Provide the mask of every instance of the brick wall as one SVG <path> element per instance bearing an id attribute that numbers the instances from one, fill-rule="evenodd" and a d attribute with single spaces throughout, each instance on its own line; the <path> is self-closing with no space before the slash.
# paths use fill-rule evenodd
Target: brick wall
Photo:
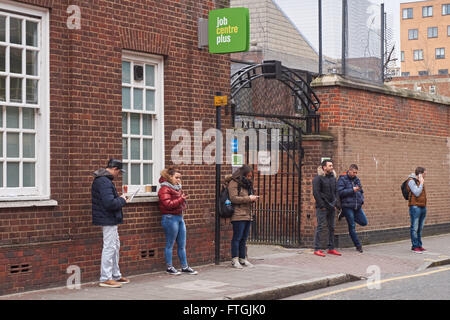
<path id="1" fill-rule="evenodd" d="M 450 191 L 450 100 L 443 98 L 438 99 L 427 97 L 418 98 L 405 91 L 374 87 L 369 85 L 361 85 L 335 77 L 331 81 L 321 79 L 318 84 L 314 85 L 314 89 L 321 102 L 321 133 L 334 137 L 332 155 L 337 173 L 345 172 L 352 162 L 359 165 L 359 174 L 365 193 L 365 203 L 364 208 L 370 224 L 365 228 L 357 227 L 357 231 L 391 230 L 409 227 L 409 217 L 407 204 L 400 192 L 400 185 L 418 165 L 427 168 L 426 186 L 428 202 L 427 225 L 444 225 L 450 222 L 449 214 L 450 201 L 447 195 Z M 336 233 L 345 235 L 347 231 L 345 219 L 336 224 Z M 323 154 L 330 153 L 326 147 L 318 153 Z M 319 162 L 321 157 L 317 154 L 314 161 Z"/>
<path id="2" fill-rule="evenodd" d="M 420 87 L 422 92 L 430 92 L 430 87 L 435 85 L 436 94 L 448 97 L 450 97 L 450 75 L 434 75 L 432 76 L 422 76 L 400 77 L 395 77 L 390 81 L 386 83 L 387 85 L 411 90 L 417 90 L 418 87 Z"/>
<path id="3" fill-rule="evenodd" d="M 212 55 L 197 48 L 197 18 L 207 18 L 209 10 L 228 6 L 227 1 L 196 0 L 176 1 L 51 1 L 26 0 L 21 2 L 50 8 L 50 170 L 51 198 L 59 203 L 54 207 L 0 209 L 0 295 L 51 286 L 65 285 L 67 279 L 66 268 L 71 265 L 79 265 L 83 282 L 98 280 L 102 242 L 101 229 L 91 224 L 91 194 L 92 172 L 105 165 L 109 157 L 122 157 L 121 97 L 121 58 L 123 49 L 163 55 L 165 67 L 165 164 L 170 165 L 171 151 L 176 142 L 171 141 L 172 130 L 182 127 L 193 132 L 193 121 L 202 121 L 204 130 L 215 126 L 215 109 L 211 107 L 215 91 L 220 91 L 227 95 L 229 88 L 229 59 L 227 55 Z M 126 275 L 164 269 L 164 238 L 159 211 L 155 202 L 129 204 L 124 210 L 124 224 L 119 227 L 121 242 L 121 270 Z M 193 265 L 214 263 L 214 165 L 183 165 L 183 187 L 191 196 L 185 220 L 187 227 L 187 250 L 189 262 Z M 66 27 L 68 5 L 79 5 L 81 12 L 81 30 L 71 30 Z M 229 258 L 230 226 L 224 220 L 222 240 L 222 258 Z M 223 128 L 230 127 L 230 118 L 223 116 Z M 121 184 L 120 178 L 116 183 L 118 189 Z M 175 250 L 174 263 L 178 263 Z M 231 170 L 225 166 L 224 171 Z"/>

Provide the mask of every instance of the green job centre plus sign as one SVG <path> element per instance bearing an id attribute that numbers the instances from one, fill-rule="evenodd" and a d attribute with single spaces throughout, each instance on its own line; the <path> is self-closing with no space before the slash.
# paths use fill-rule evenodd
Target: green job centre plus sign
<path id="1" fill-rule="evenodd" d="M 226 53 L 248 51 L 249 47 L 249 12 L 248 8 L 228 8 L 224 9 L 213 10 L 209 12 L 208 25 L 208 31 L 209 53 Z"/>

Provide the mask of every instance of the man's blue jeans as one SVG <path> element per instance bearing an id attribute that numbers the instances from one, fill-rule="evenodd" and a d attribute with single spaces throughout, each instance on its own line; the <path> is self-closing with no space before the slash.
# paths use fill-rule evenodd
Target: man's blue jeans
<path id="1" fill-rule="evenodd" d="M 362 208 L 356 209 L 356 210 L 352 208 L 342 208 L 342 212 L 345 217 L 347 221 L 348 225 L 349 234 L 355 246 L 356 247 L 360 247 L 361 245 L 356 233 L 356 223 L 362 226 L 366 226 L 368 223 L 367 218 Z"/>
<path id="2" fill-rule="evenodd" d="M 411 236 L 412 248 L 415 248 L 422 247 L 422 241 L 421 237 L 427 210 L 426 207 L 410 206 L 409 209 L 411 223 L 410 232 Z"/>
<path id="3" fill-rule="evenodd" d="M 167 266 L 172 266 L 172 257 L 173 247 L 176 241 L 177 245 L 177 252 L 182 268 L 186 268 L 188 266 L 185 247 L 186 243 L 186 227 L 182 215 L 162 214 L 162 225 L 164 229 L 165 233 L 166 240 L 165 255 L 165 259 Z"/>
<path id="4" fill-rule="evenodd" d="M 232 258 L 238 257 L 244 259 L 246 258 L 246 241 L 248 237 L 251 224 L 251 221 L 232 221 L 233 229 L 233 235 L 231 243 L 231 252 Z"/>

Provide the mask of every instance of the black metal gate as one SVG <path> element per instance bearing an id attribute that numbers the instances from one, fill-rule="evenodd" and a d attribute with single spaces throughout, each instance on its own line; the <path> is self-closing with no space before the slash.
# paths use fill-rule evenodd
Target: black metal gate
<path id="1" fill-rule="evenodd" d="M 256 133 L 257 142 L 252 144 L 246 135 L 245 148 L 243 154 L 245 163 L 254 166 L 254 187 L 260 197 L 259 201 L 253 206 L 253 221 L 249 241 L 255 243 L 279 244 L 285 246 L 300 246 L 301 188 L 301 174 L 303 154 L 302 139 L 303 134 L 319 133 L 319 117 L 316 112 L 319 107 L 319 101 L 309 86 L 311 75 L 306 73 L 307 81 L 305 81 L 298 71 L 283 67 L 278 61 L 271 61 L 256 65 L 246 66 L 232 75 L 231 98 L 234 127 L 245 131 L 252 130 Z M 267 158 L 270 154 L 270 166 L 261 159 Z"/>

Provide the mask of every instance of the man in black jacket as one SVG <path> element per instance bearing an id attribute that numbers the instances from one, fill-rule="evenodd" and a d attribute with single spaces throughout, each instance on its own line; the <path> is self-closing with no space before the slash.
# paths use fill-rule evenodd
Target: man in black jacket
<path id="1" fill-rule="evenodd" d="M 321 250 L 321 244 L 320 235 L 325 229 L 326 224 L 328 228 L 328 249 L 327 253 L 340 256 L 342 254 L 334 249 L 334 237 L 335 215 L 335 209 L 337 206 L 337 186 L 336 175 L 333 168 L 333 164 L 331 160 L 324 160 L 318 170 L 318 175 L 313 180 L 313 193 L 316 203 L 316 208 L 317 226 L 315 234 L 314 247 L 314 254 L 325 258 L 325 253 Z"/>
<path id="2" fill-rule="evenodd" d="M 101 264 L 100 286 L 105 287 L 121 287 L 122 283 L 127 283 L 130 281 L 121 275 L 119 267 L 119 257 L 120 243 L 117 225 L 123 223 L 122 207 L 129 201 L 125 195 L 119 196 L 112 180 L 118 177 L 119 173 L 124 172 L 122 162 L 116 159 L 110 159 L 106 168 L 102 168 L 94 172 L 94 179 L 91 190 L 92 196 L 92 219 L 94 225 L 102 226 L 103 236 L 103 246 Z"/>

